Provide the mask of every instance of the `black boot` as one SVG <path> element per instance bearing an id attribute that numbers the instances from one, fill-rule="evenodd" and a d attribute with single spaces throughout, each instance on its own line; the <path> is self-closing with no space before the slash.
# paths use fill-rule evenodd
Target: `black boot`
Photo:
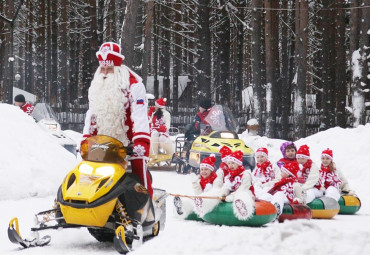
<path id="1" fill-rule="evenodd" d="M 182 201 L 180 197 L 176 196 L 173 201 L 174 203 L 174 205 L 178 214 L 181 215 L 183 214 L 182 207 Z"/>

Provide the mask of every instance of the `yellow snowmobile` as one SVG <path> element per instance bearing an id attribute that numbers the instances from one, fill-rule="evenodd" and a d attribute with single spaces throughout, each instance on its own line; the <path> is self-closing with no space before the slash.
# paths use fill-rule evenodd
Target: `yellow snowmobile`
<path id="1" fill-rule="evenodd" d="M 46 245 L 51 241 L 50 235 L 39 238 L 38 231 L 47 229 L 74 228 L 87 227 L 91 235 L 99 241 L 113 241 L 117 252 L 126 253 L 142 244 L 143 240 L 158 235 L 159 231 L 164 229 L 166 217 L 166 203 L 165 199 L 168 195 L 164 190 L 154 189 L 153 199 L 151 199 L 145 187 L 141 185 L 137 177 L 125 171 L 127 164 L 125 160 L 127 151 L 121 142 L 109 136 L 98 135 L 86 139 L 81 146 L 81 155 L 84 160 L 68 173 L 58 191 L 53 209 L 38 213 L 36 217 L 36 226 L 30 230 L 36 234 L 34 239 L 23 239 L 20 235 L 17 218 L 11 219 L 8 230 L 8 236 L 11 242 L 19 244 L 25 248 Z"/>
<path id="2" fill-rule="evenodd" d="M 240 150 L 244 153 L 243 160 L 244 168 L 253 170 L 255 166 L 254 151 L 246 145 L 242 140 L 238 138 L 237 132 L 239 127 L 237 121 L 228 107 L 217 105 L 213 106 L 205 119 L 208 125 L 201 125 L 200 130 L 200 135 L 191 140 L 191 133 L 176 139 L 176 152 L 172 160 L 176 165 L 176 171 L 183 174 L 190 173 L 190 172 L 199 173 L 200 162 L 211 154 L 215 154 L 216 158 L 215 168 L 216 166 L 216 170 L 221 162 L 221 156 L 219 152 L 220 147 L 227 146 L 233 151 Z"/>

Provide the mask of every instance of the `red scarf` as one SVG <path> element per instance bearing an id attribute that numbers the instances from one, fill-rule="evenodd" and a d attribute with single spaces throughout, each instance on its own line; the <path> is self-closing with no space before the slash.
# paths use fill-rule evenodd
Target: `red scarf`
<path id="1" fill-rule="evenodd" d="M 265 176 L 266 176 L 266 168 L 270 165 L 270 161 L 266 160 L 268 161 L 265 161 L 265 162 L 261 164 L 257 163 L 257 168 L 258 168 L 260 169 L 262 174 Z"/>
<path id="2" fill-rule="evenodd" d="M 202 124 L 209 125 L 209 124 L 205 119 L 207 116 L 209 112 L 208 110 L 204 111 L 203 113 L 199 112 L 197 114 L 200 119 Z"/>
<path id="3" fill-rule="evenodd" d="M 237 169 L 233 170 L 229 169 L 230 181 L 233 182 L 235 177 L 238 176 L 244 172 L 245 170 L 244 166 L 239 166 Z"/>
<path id="4" fill-rule="evenodd" d="M 274 186 L 267 192 L 273 195 L 274 194 L 284 185 L 290 182 L 294 183 L 295 182 L 297 181 L 297 178 L 292 176 L 288 176 L 290 177 L 285 177 L 283 178 L 278 182 L 274 184 Z"/>
<path id="5" fill-rule="evenodd" d="M 303 165 L 301 170 L 300 171 L 301 175 L 299 179 L 300 184 L 301 183 L 305 183 L 305 182 L 307 179 L 311 169 L 312 165 L 312 163 L 313 163 L 311 159 L 307 159 L 309 160 L 304 164 Z"/>
<path id="6" fill-rule="evenodd" d="M 200 182 L 200 184 L 203 191 L 208 183 L 212 184 L 217 177 L 217 175 L 213 170 L 210 175 L 206 178 L 203 178 L 201 175 Z"/>
<path id="7" fill-rule="evenodd" d="M 222 162 L 219 167 L 220 168 L 223 170 L 224 176 L 227 176 L 228 175 L 230 170 L 229 169 L 228 165 L 224 162 Z"/>

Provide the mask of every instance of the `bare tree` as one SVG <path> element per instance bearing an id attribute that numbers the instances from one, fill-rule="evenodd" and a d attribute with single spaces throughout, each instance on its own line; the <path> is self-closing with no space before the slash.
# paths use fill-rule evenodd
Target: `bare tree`
<path id="1" fill-rule="evenodd" d="M 308 2 L 305 0 L 296 0 L 296 25 L 295 23 L 296 31 L 296 39 L 295 37 L 296 49 L 295 57 L 296 65 L 296 74 L 295 81 L 296 86 L 294 102 L 294 138 L 297 139 L 305 137 L 306 133 L 306 80 L 307 64 L 306 60 L 307 58 L 308 36 Z"/>

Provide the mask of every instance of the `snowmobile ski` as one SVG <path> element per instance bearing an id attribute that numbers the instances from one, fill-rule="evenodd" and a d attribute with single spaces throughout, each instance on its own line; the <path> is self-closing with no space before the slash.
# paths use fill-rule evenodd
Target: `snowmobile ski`
<path id="1" fill-rule="evenodd" d="M 125 254 L 131 251 L 126 241 L 125 234 L 125 230 L 123 226 L 120 226 L 116 229 L 115 234 L 116 234 L 114 238 L 114 246 L 117 251 L 121 254 Z"/>
<path id="2" fill-rule="evenodd" d="M 36 237 L 35 238 L 31 240 L 25 239 L 22 238 L 19 232 L 19 226 L 18 219 L 14 218 L 10 221 L 8 229 L 8 237 L 11 242 L 16 244 L 20 244 L 23 248 L 27 248 L 40 246 L 44 246 L 50 243 L 51 239 L 52 238 L 48 235 L 41 238 L 42 239 L 38 238 L 38 233 L 36 233 Z M 15 223 L 15 228 L 14 226 Z"/>

